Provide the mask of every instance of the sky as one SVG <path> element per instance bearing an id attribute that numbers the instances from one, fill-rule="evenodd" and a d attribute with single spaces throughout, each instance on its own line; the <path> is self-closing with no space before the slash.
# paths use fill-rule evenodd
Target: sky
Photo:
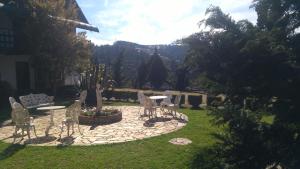
<path id="1" fill-rule="evenodd" d="M 235 20 L 247 19 L 255 24 L 256 22 L 257 16 L 253 8 L 249 8 L 253 0 L 77 0 L 78 3 L 90 24 L 97 26 L 100 32 L 99 33 L 87 31 L 87 35 L 90 40 L 97 45 L 112 44 L 118 40 L 123 40 L 146 45 L 161 44 L 169 44 L 179 39 L 183 38 L 200 31 L 198 24 L 198 22 L 205 18 L 205 11 L 210 5 L 219 6 L 223 12 L 230 15 Z"/>

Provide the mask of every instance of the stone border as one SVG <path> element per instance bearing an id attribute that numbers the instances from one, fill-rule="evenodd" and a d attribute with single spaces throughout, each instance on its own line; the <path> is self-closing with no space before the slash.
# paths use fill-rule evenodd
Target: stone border
<path id="1" fill-rule="evenodd" d="M 101 125 L 114 123 L 118 122 L 122 120 L 122 112 L 117 110 L 117 113 L 105 116 L 90 116 L 80 115 L 79 118 L 79 123 L 85 125 Z"/>

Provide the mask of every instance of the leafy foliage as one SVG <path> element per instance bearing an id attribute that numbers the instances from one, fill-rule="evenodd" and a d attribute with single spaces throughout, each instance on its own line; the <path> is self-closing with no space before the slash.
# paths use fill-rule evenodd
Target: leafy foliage
<path id="1" fill-rule="evenodd" d="M 11 4 L 9 10 L 6 11 L 12 18 L 15 27 L 17 48 L 21 53 L 25 52 L 31 55 L 32 63 L 36 73 L 35 77 L 37 82 L 36 87 L 39 88 L 53 88 L 54 90 L 63 83 L 64 75 L 69 72 L 76 71 L 80 72 L 85 69 L 85 67 L 89 65 L 90 51 L 90 45 L 83 33 L 76 35 L 75 26 L 64 20 L 60 20 L 56 18 L 77 19 L 77 8 L 73 5 L 71 3 L 67 9 L 66 6 L 67 1 L 63 0 L 55 1 L 41 1 L 31 0 L 29 1 L 17 1 Z"/>
<path id="2" fill-rule="evenodd" d="M 185 89 L 189 84 L 189 76 L 188 78 L 189 72 L 189 67 L 185 66 L 178 66 L 178 67 L 175 74 L 176 74 L 176 84 L 175 89 L 181 91 L 185 90 Z"/>
<path id="3" fill-rule="evenodd" d="M 170 86 L 177 88 L 177 78 L 182 77 L 187 75 L 185 71 L 184 71 L 183 75 L 179 69 L 178 73 L 176 70 L 183 62 L 185 54 L 187 49 L 186 45 L 177 45 L 173 44 L 169 45 L 142 45 L 134 43 L 123 41 L 117 41 L 112 45 L 93 46 L 93 55 L 95 62 L 101 64 L 105 64 L 108 69 L 113 69 L 113 64 L 116 63 L 120 53 L 123 53 L 123 59 L 122 63 L 123 69 L 122 73 L 123 75 L 123 80 L 122 87 L 128 87 L 141 88 L 148 82 L 147 79 L 148 71 L 149 65 L 147 65 L 155 48 L 157 49 L 157 53 L 161 56 L 162 61 L 163 61 L 166 68 L 170 70 L 168 78 L 167 77 L 166 82 Z M 185 85 L 181 86 L 185 88 L 187 85 L 187 79 L 185 79 Z"/>
<path id="4" fill-rule="evenodd" d="M 1 92 L 0 98 L 1 106 L 0 104 L 1 109 L 3 107 L 8 107 L 9 103 L 8 98 L 12 96 L 14 96 L 14 94 L 15 92 L 13 88 L 8 82 L 4 81 L 0 81 L 0 94 Z"/>
<path id="5" fill-rule="evenodd" d="M 122 51 L 119 55 L 115 62 L 113 66 L 113 79 L 114 79 L 116 83 L 116 87 L 121 87 L 122 85 L 123 80 L 124 82 L 123 70 L 123 66 L 124 62 L 123 64 L 124 56 L 124 51 Z"/>
<path id="6" fill-rule="evenodd" d="M 219 154 L 231 168 L 264 168 L 268 166 L 275 167 L 279 165 L 284 168 L 298 168 L 300 161 L 296 157 L 300 157 L 300 123 L 299 104 L 300 98 L 297 94 L 299 90 L 300 75 L 299 68 L 299 51 L 295 41 L 299 42 L 299 33 L 295 32 L 299 25 L 299 2 L 294 1 L 268 0 L 256 0 L 253 6 L 258 14 L 258 22 L 256 26 L 245 20 L 236 22 L 218 8 L 213 6 L 207 9 L 206 13 L 211 15 L 200 23 L 212 28 L 210 32 L 202 32 L 194 34 L 182 41 L 190 46 L 189 54 L 186 63 L 192 66 L 194 70 L 203 74 L 217 85 L 226 96 L 225 103 L 216 102 L 212 108 L 216 123 L 228 126 L 228 130 L 223 135 L 219 135 L 220 145 Z M 273 114 L 275 118 L 272 124 L 262 122 L 262 114 L 266 112 Z"/>
<path id="7" fill-rule="evenodd" d="M 143 58 L 138 68 L 137 73 L 137 86 L 140 88 L 142 88 L 145 84 L 147 81 L 147 75 L 148 73 L 147 64 L 146 64 L 144 59 Z"/>
<path id="8" fill-rule="evenodd" d="M 163 62 L 157 52 L 157 50 L 155 50 L 155 51 L 151 58 L 150 59 L 148 65 L 149 67 L 148 82 L 149 80 L 155 89 L 159 89 L 161 85 L 165 82 L 168 74 L 167 75 L 167 70 Z"/>

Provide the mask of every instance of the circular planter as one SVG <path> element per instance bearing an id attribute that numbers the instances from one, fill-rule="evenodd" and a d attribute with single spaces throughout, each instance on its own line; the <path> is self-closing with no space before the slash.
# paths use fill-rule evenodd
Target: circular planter
<path id="1" fill-rule="evenodd" d="M 122 120 L 122 112 L 120 111 L 115 111 L 114 113 L 107 115 L 92 116 L 82 115 L 79 116 L 79 123 L 85 125 L 101 125 L 114 123 L 118 122 Z"/>

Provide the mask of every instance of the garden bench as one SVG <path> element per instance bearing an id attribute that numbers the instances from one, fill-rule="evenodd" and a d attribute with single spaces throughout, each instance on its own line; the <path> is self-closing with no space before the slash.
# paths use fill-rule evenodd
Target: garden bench
<path id="1" fill-rule="evenodd" d="M 39 93 L 41 94 L 31 94 L 23 96 L 20 96 L 19 98 L 23 106 L 29 109 L 34 108 L 45 106 L 55 105 L 54 104 L 54 96 L 49 96 L 43 93 Z"/>

